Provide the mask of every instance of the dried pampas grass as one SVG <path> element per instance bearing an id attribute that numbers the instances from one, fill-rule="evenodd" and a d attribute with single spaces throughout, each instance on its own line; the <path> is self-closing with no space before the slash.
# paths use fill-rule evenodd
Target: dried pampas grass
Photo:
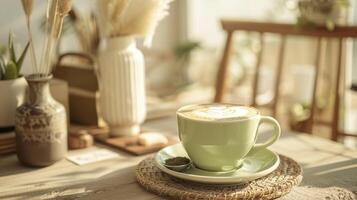
<path id="1" fill-rule="evenodd" d="M 156 28 L 160 20 L 161 20 L 168 14 L 169 4 L 173 0 L 97 0 L 97 4 L 99 19 L 99 26 L 102 34 L 106 37 L 112 37 L 132 35 L 139 37 L 144 37 L 144 46 L 150 46 Z"/>
<path id="2" fill-rule="evenodd" d="M 80 14 L 75 11 L 77 10 L 72 10 L 70 13 L 71 20 L 73 21 L 76 34 L 83 51 L 92 55 L 96 55 L 99 45 L 100 40 L 99 35 L 96 16 L 92 13 L 88 14 Z"/>
<path id="3" fill-rule="evenodd" d="M 55 29 L 54 34 L 55 32 L 55 36 L 57 39 L 59 38 L 62 31 L 63 22 L 65 15 L 66 17 L 71 9 L 72 5 L 72 1 L 70 0 L 58 0 L 58 6 L 56 11 L 58 19 L 56 20 Z"/>
<path id="4" fill-rule="evenodd" d="M 62 27 L 64 18 L 69 12 L 71 10 L 72 2 L 71 0 L 47 0 L 47 5 L 45 27 L 45 41 L 42 49 L 40 63 L 38 66 L 36 59 L 35 52 L 32 40 L 32 36 L 30 23 L 31 13 L 32 15 L 33 0 L 21 0 L 26 19 L 31 47 L 30 51 L 31 51 L 32 58 L 31 58 L 33 66 L 34 74 L 47 75 L 52 73 L 53 59 L 56 47 L 57 47 L 59 38 L 62 31 Z"/>
<path id="5" fill-rule="evenodd" d="M 36 56 L 35 52 L 32 37 L 31 25 L 30 21 L 32 13 L 33 5 L 33 0 L 21 0 L 22 5 L 26 18 L 26 20 L 28 35 L 30 43 L 30 50 L 32 66 L 36 71 L 37 67 L 38 69 Z"/>
<path id="6" fill-rule="evenodd" d="M 60 0 L 58 6 L 58 14 L 62 17 L 63 17 L 67 16 L 69 12 L 71 9 L 72 5 L 72 1 L 68 0 Z"/>
<path id="7" fill-rule="evenodd" d="M 21 0 L 22 5 L 25 13 L 26 17 L 30 17 L 32 13 L 33 4 L 33 0 Z"/>
<path id="8" fill-rule="evenodd" d="M 71 0 L 48 0 L 47 10 L 46 15 L 46 23 L 45 27 L 46 35 L 45 44 L 42 51 L 42 55 L 40 67 L 40 71 L 37 73 L 46 74 L 50 74 L 52 71 L 53 60 L 54 50 L 56 49 L 62 30 L 63 23 L 64 17 L 68 15 L 69 11 L 71 10 L 72 2 Z"/>
<path id="9" fill-rule="evenodd" d="M 98 18 L 100 22 L 99 26 L 101 30 L 103 35 L 107 37 L 115 32 L 115 29 L 120 29 L 121 25 L 121 24 L 120 20 L 123 13 L 126 9 L 131 1 L 132 0 L 97 0 L 97 2 Z"/>

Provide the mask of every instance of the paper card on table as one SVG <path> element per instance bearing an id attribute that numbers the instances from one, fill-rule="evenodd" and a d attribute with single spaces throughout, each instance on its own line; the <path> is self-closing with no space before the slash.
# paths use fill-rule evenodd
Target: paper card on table
<path id="1" fill-rule="evenodd" d="M 67 157 L 68 160 L 78 165 L 82 165 L 100 161 L 118 157 L 119 155 L 116 153 L 112 151 L 105 149 L 99 149 L 101 150 L 97 150 L 90 152 L 88 152 L 76 155 L 70 156 Z"/>

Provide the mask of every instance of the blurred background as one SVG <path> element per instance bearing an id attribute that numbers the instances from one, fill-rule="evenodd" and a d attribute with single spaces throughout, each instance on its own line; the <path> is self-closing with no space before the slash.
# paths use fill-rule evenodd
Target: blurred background
<path id="1" fill-rule="evenodd" d="M 169 14 L 159 25 L 153 40 L 152 48 L 148 49 L 139 44 L 145 56 L 146 64 L 146 87 L 148 110 L 148 120 L 171 114 L 180 106 L 191 103 L 212 102 L 215 94 L 215 88 L 217 73 L 222 56 L 227 33 L 222 28 L 220 20 L 225 19 L 245 20 L 253 22 L 272 22 L 293 24 L 300 28 L 307 25 L 300 21 L 299 0 L 252 0 L 248 1 L 240 0 L 177 0 L 171 3 Z M 286 41 L 282 78 L 279 84 L 280 89 L 278 111 L 278 118 L 286 129 L 295 129 L 304 131 L 304 120 L 308 119 L 310 102 L 312 97 L 315 71 L 315 56 L 317 40 L 315 38 L 291 36 Z M 252 80 L 254 76 L 258 53 L 262 47 L 258 34 L 250 32 L 237 32 L 233 40 L 232 58 L 229 64 L 229 92 L 224 101 L 242 104 L 249 104 L 252 88 Z M 355 91 L 357 83 L 357 42 L 349 39 L 344 48 L 343 58 L 345 66 L 344 74 L 342 110 L 339 114 L 342 119 L 338 128 L 350 134 L 357 133 L 357 92 Z M 332 87 L 334 86 L 334 71 L 338 58 L 338 44 L 337 40 L 324 41 L 322 43 L 320 82 L 317 100 L 318 113 L 321 118 L 329 118 L 333 105 Z M 274 98 L 274 87 L 279 49 L 281 38 L 272 34 L 264 34 L 264 50 L 259 70 L 259 82 L 257 96 L 257 103 L 262 105 L 269 104 Z M 0 44 L 6 45 L 9 32 L 13 32 L 15 36 L 16 46 L 24 46 L 28 40 L 25 19 L 20 1 L 3 0 L 0 4 Z M 58 56 L 70 52 L 80 52 L 91 53 L 90 48 L 84 49 L 77 31 L 74 18 L 70 18 L 65 21 L 65 26 L 58 51 Z M 46 6 L 45 1 L 36 1 L 33 17 L 33 31 L 35 48 L 41 50 L 43 39 L 43 24 Z M 355 26 L 357 21 L 357 4 L 354 0 L 350 0 L 339 13 L 337 21 L 322 23 L 332 29 L 337 24 Z M 74 0 L 74 9 L 77 19 L 88 19 L 94 11 L 96 5 L 94 0 Z M 69 111 L 79 110 L 72 105 L 81 105 L 72 96 L 82 94 L 81 89 L 69 86 L 69 99 L 67 103 Z M 67 66 L 94 67 L 70 57 L 65 62 Z M 345 137 L 340 141 L 353 148 L 357 148 L 357 141 L 351 137 Z M 330 132 L 321 127 L 317 127 L 312 132 L 323 137 L 330 137 Z M 24 75 L 31 73 L 29 66 L 29 57 L 28 55 L 23 68 Z M 71 114 L 71 122 L 80 123 L 76 118 L 80 118 L 80 114 Z M 92 91 L 87 91 L 86 95 L 91 97 Z M 262 108 L 262 112 L 270 113 Z M 92 96 L 96 98 L 95 90 Z M 57 96 L 65 95 L 61 92 Z M 325 1 L 315 1 L 321 3 Z"/>

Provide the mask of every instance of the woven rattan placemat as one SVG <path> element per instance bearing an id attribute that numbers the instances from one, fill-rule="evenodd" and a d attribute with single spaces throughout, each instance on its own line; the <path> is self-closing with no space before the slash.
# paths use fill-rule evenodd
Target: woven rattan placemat
<path id="1" fill-rule="evenodd" d="M 172 199 L 203 199 L 231 200 L 240 199 L 272 199 L 280 197 L 290 192 L 292 188 L 300 183 L 302 179 L 302 170 L 298 163 L 290 158 L 280 155 L 280 166 L 273 172 L 266 176 L 243 185 L 213 185 L 197 183 L 181 180 L 173 177 L 161 171 L 155 165 L 153 158 L 148 158 L 140 162 L 136 170 L 136 177 L 138 182 L 147 190 L 160 196 Z"/>

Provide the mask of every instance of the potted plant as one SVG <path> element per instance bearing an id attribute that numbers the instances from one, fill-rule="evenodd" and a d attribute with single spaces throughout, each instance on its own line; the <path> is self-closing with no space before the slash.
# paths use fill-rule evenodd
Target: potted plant
<path id="1" fill-rule="evenodd" d="M 345 9 L 349 6 L 349 0 L 299 0 L 297 3 L 298 13 L 297 24 L 303 26 L 308 26 L 319 25 L 326 26 L 327 29 L 332 31 L 335 27 L 343 18 L 343 13 Z"/>
<path id="2" fill-rule="evenodd" d="M 26 82 L 24 78 L 21 74 L 21 68 L 27 51 L 29 47 L 29 42 L 26 46 L 19 57 L 17 57 L 15 52 L 13 40 L 13 35 L 10 33 L 7 47 L 0 46 L 0 92 L 1 96 L 0 107 L 0 131 L 8 131 L 13 130 L 14 124 L 15 109 L 23 102 L 24 96 L 24 92 L 26 88 Z"/>

